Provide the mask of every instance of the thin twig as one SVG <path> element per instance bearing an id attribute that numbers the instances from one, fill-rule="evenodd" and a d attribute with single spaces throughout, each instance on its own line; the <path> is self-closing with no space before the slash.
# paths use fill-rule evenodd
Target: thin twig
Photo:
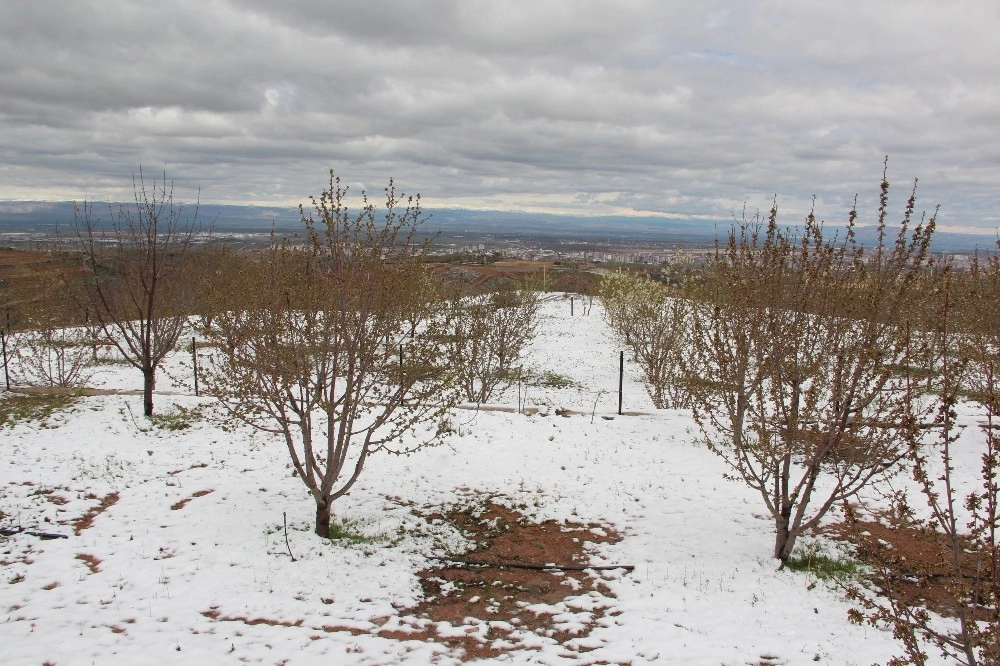
<path id="1" fill-rule="evenodd" d="M 135 426 L 138 431 L 142 432 L 142 428 L 139 427 L 130 406 L 127 400 L 125 403 L 126 407 Z"/>
<path id="2" fill-rule="evenodd" d="M 286 546 L 287 550 L 292 562 L 296 562 L 297 561 L 292 552 L 290 548 L 290 544 L 288 536 L 287 525 L 287 516 L 286 512 L 283 512 L 284 536 L 285 536 Z"/>
<path id="3" fill-rule="evenodd" d="M 605 390 L 598 391 L 593 405 L 591 417 L 591 424 L 593 424 L 596 412 L 596 407 L 602 395 L 604 394 Z"/>

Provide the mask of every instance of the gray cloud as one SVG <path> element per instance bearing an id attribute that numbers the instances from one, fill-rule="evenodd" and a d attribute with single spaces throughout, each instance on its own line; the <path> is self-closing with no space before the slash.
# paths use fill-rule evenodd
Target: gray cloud
<path id="1" fill-rule="evenodd" d="M 682 4 L 643 0 L 448 0 L 380 2 L 172 0 L 147 4 L 114 0 L 56 1 L 0 4 L 0 199 L 114 198 L 125 195 L 139 163 L 175 178 L 178 194 L 211 202 L 298 202 L 321 189 L 331 166 L 353 185 L 378 192 L 390 175 L 407 192 L 422 192 L 426 205 L 502 208 L 597 214 L 628 212 L 725 218 L 744 204 L 766 209 L 775 193 L 788 216 L 804 215 L 816 194 L 820 214 L 842 220 L 856 192 L 872 212 L 884 153 L 890 154 L 890 176 L 901 207 L 914 177 L 921 177 L 921 205 L 941 204 L 943 225 L 992 229 L 999 224 L 1000 136 L 993 128 L 1000 115 L 1000 47 L 991 36 L 1000 25 L 1000 8 L 989 0 L 810 3 L 714 1 Z"/>

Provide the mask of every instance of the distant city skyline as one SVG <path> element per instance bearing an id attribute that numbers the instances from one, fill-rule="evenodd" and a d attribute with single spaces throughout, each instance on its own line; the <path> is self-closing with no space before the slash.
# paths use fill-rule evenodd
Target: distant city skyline
<path id="1" fill-rule="evenodd" d="M 421 233 L 426 237 L 436 237 L 435 245 L 438 249 L 485 243 L 488 250 L 498 247 L 557 248 L 563 253 L 572 252 L 572 248 L 599 251 L 631 252 L 640 249 L 656 252 L 658 248 L 711 247 L 717 239 L 725 239 L 737 220 L 672 219 L 630 216 L 579 216 L 544 213 L 443 209 L 424 209 Z M 196 221 L 202 233 L 209 233 L 217 239 L 256 238 L 255 243 L 268 243 L 271 232 L 292 237 L 303 229 L 297 206 L 274 207 L 203 204 L 197 210 L 189 204 L 181 210 L 180 219 L 183 224 Z M 72 235 L 73 202 L 0 202 L 0 244 L 21 240 L 16 243 L 49 242 L 58 236 Z M 935 234 L 932 249 L 944 252 L 997 251 L 997 232 L 985 230 L 970 234 L 939 229 Z M 120 202 L 95 202 L 92 215 L 106 226 Z M 858 226 L 856 235 L 861 244 L 874 244 L 876 237 L 874 226 Z M 843 234 L 845 215 L 826 220 L 824 226 L 828 235 Z M 803 220 L 787 218 L 782 223 L 782 227 L 798 227 Z"/>
<path id="2" fill-rule="evenodd" d="M 651 0 L 454 0 L 345 2 L 324 0 L 170 0 L 144 4 L 120 0 L 56 0 L 0 3 L 0 200 L 126 200 L 140 163 L 148 180 L 167 174 L 183 202 L 293 206 L 321 192 L 331 167 L 358 193 L 365 188 L 377 202 L 389 177 L 406 193 L 421 193 L 426 207 L 691 220 L 711 225 L 747 207 L 766 211 L 777 196 L 783 224 L 794 224 L 807 214 L 815 195 L 818 216 L 841 221 L 857 195 L 863 224 L 874 221 L 883 156 L 888 155 L 894 219 L 919 177 L 918 210 L 930 213 L 939 203 L 941 229 L 992 233 L 1000 226 L 1000 101 L 1000 5 L 990 0 L 793 3 L 768 0 L 667 3 Z"/>

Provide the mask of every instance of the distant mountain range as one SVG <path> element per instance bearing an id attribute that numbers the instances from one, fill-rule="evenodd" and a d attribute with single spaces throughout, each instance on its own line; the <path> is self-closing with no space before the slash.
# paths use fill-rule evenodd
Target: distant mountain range
<path id="1" fill-rule="evenodd" d="M 732 220 L 679 219 L 654 217 L 611 216 L 589 217 L 535 213 L 452 209 L 425 210 L 429 218 L 425 225 L 428 234 L 438 233 L 450 243 L 518 240 L 546 245 L 561 244 L 614 246 L 629 245 L 711 245 L 717 237 L 725 237 L 732 225 Z M 279 234 L 293 233 L 302 229 L 298 209 L 287 207 L 202 204 L 198 209 L 197 220 L 204 228 L 226 233 L 269 233 L 272 229 Z M 72 202 L 48 202 L 0 201 L 0 233 L 68 234 L 73 221 Z M 950 232 L 936 232 L 934 239 L 934 250 L 959 252 L 996 249 L 996 236 L 992 234 L 965 234 Z M 867 244 L 875 241 L 874 228 L 866 227 L 858 230 L 859 241 Z M 95 203 L 94 214 L 106 220 L 110 218 L 107 204 Z M 186 205 L 182 216 L 187 221 L 194 213 L 194 206 Z"/>

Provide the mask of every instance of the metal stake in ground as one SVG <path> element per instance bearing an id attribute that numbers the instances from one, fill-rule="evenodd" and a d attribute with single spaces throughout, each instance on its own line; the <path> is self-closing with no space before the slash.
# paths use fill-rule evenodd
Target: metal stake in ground
<path id="1" fill-rule="evenodd" d="M 193 368 L 194 380 L 194 393 L 197 398 L 199 396 L 198 373 L 198 363 L 196 351 L 196 338 L 192 336 L 192 343 L 191 347 L 192 351 Z"/>
<path id="2" fill-rule="evenodd" d="M 619 392 L 618 411 L 618 415 L 622 415 L 623 401 L 623 386 L 624 364 L 624 350 L 620 351 L 619 376 Z"/>
<path id="3" fill-rule="evenodd" d="M 10 309 L 7 307 L 6 314 L 6 324 L 4 329 L 0 331 L 0 341 L 2 341 L 3 362 L 5 377 L 6 389 L 10 391 L 10 383 L 8 361 L 7 333 L 10 329 Z"/>
<path id="4" fill-rule="evenodd" d="M 10 389 L 10 383 L 8 365 L 8 359 L 7 340 L 6 331 L 0 329 L 0 341 L 2 341 L 3 364 L 5 377 L 6 388 L 9 392 Z"/>

